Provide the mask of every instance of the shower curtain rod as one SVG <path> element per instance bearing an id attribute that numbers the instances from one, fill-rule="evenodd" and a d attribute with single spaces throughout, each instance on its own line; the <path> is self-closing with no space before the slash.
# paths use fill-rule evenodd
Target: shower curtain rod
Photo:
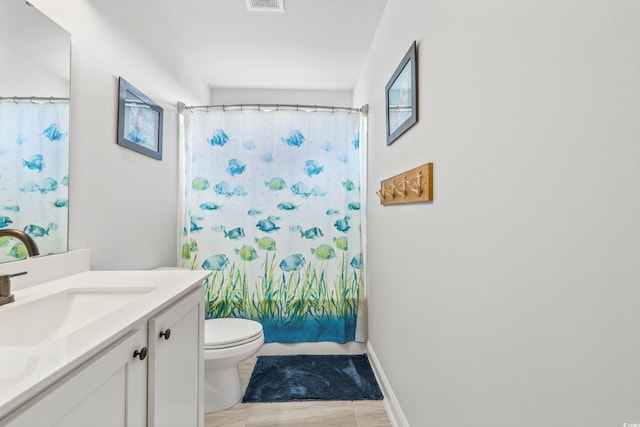
<path id="1" fill-rule="evenodd" d="M 69 98 L 51 97 L 35 97 L 37 96 L 29 97 L 19 97 L 15 96 L 11 97 L 1 97 L 0 95 L 0 101 L 5 100 L 11 100 L 17 103 L 19 101 L 29 101 L 33 102 L 38 101 L 48 101 L 52 103 L 59 101 L 69 101 Z"/>
<path id="2" fill-rule="evenodd" d="M 367 113 L 368 109 L 367 104 L 360 108 L 313 105 L 293 104 L 221 104 L 217 105 L 191 106 L 184 105 L 183 108 L 192 111 L 202 109 L 208 110 L 210 109 L 235 110 L 252 109 L 272 111 L 282 109 L 300 111 L 316 112 L 319 111 L 329 111 L 333 112 L 338 111 L 345 111 L 349 113 Z"/>

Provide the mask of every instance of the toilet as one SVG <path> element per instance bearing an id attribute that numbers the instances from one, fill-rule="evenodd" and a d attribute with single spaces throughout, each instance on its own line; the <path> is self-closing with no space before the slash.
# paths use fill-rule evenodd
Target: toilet
<path id="1" fill-rule="evenodd" d="M 204 337 L 204 362 L 205 366 L 204 389 L 204 408 L 207 413 L 220 411 L 228 408 L 239 402 L 242 397 L 238 367 L 239 363 L 247 359 L 256 353 L 264 342 L 263 328 L 260 323 L 252 320 L 235 318 L 217 318 L 205 320 Z"/>

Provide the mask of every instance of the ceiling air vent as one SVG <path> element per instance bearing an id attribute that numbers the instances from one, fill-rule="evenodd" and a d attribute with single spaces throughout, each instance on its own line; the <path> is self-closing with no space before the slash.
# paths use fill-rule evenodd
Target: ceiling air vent
<path id="1" fill-rule="evenodd" d="M 247 5 L 247 10 L 255 12 L 284 12 L 283 6 L 284 0 L 245 0 Z"/>

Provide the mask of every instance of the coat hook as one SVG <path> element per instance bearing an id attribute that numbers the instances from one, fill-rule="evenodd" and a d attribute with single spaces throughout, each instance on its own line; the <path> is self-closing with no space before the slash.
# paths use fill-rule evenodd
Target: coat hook
<path id="1" fill-rule="evenodd" d="M 413 185 L 409 184 L 409 186 L 410 190 L 414 192 L 417 196 L 420 196 L 422 192 L 421 183 L 422 174 L 421 171 L 418 171 L 414 180 L 413 181 L 415 184 L 415 188 Z"/>
<path id="2" fill-rule="evenodd" d="M 407 181 L 405 176 L 403 176 L 399 185 L 394 182 L 392 184 L 394 189 L 396 193 L 402 197 L 406 197 L 406 185 Z"/>
<path id="3" fill-rule="evenodd" d="M 389 197 L 392 201 L 395 197 L 394 190 L 394 184 L 385 184 L 384 188 L 384 192 L 385 198 Z"/>

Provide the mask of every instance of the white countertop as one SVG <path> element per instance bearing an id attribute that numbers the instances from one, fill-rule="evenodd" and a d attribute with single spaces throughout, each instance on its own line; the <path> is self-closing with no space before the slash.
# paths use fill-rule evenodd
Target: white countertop
<path id="1" fill-rule="evenodd" d="M 0 307 L 0 313 L 49 295 L 55 294 L 68 289 L 81 289 L 102 288 L 134 290 L 142 288 L 151 290 L 116 310 L 63 337 L 31 346 L 3 346 L 0 341 L 0 419 L 27 401 L 48 386 L 87 361 L 100 352 L 137 327 L 146 328 L 144 322 L 170 305 L 171 302 L 185 296 L 198 287 L 211 272 L 199 270 L 154 270 L 150 271 L 88 271 L 14 291 L 16 302 Z M 0 328 L 20 328 L 19 324 L 1 324 Z M 46 318 L 34 318 L 32 322 L 47 322 Z"/>

